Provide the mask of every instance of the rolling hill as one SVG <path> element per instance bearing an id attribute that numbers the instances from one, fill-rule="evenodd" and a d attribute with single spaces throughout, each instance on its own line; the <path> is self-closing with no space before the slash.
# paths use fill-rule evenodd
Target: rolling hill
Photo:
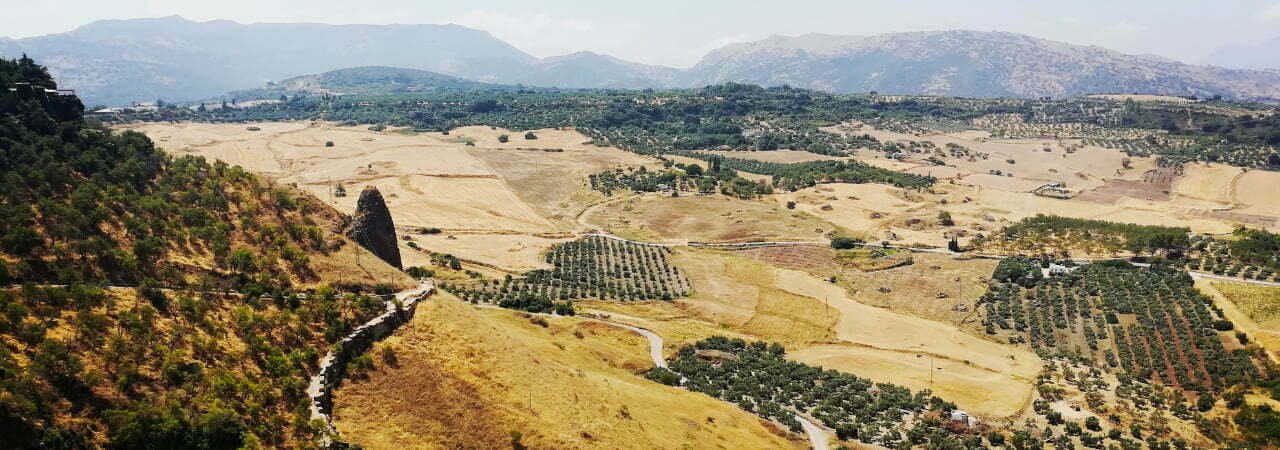
<path id="1" fill-rule="evenodd" d="M 318 74 L 298 76 L 277 82 L 270 82 L 262 88 L 231 92 L 226 96 L 239 99 L 275 99 L 282 95 L 315 94 L 371 94 L 375 95 L 459 91 L 515 90 L 515 86 L 476 82 L 423 70 L 376 66 L 366 66 L 330 71 Z"/>
<path id="2" fill-rule="evenodd" d="M 0 84 L 16 87 L 0 91 L 0 307 L 0 429 L 4 429 L 4 448 L 306 448 L 323 429 L 311 423 L 305 389 L 322 353 L 359 324 L 384 312 L 383 303 L 369 293 L 412 285 L 413 279 L 367 254 L 357 265 L 362 249 L 341 234 L 348 218 L 308 194 L 269 181 L 237 167 L 196 157 L 174 157 L 159 150 L 141 132 L 118 132 L 83 120 L 83 106 L 77 97 L 48 91 L 58 87 L 44 68 L 26 59 L 0 61 Z"/>

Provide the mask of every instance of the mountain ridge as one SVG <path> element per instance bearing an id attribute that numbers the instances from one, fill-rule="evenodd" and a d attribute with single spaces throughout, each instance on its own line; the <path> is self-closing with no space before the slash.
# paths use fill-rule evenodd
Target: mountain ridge
<path id="1" fill-rule="evenodd" d="M 121 104 L 158 99 L 186 101 L 205 99 L 290 78 L 355 67 L 382 66 L 429 71 L 477 82 L 545 87 L 611 89 L 690 88 L 726 82 L 795 86 L 839 92 L 867 92 L 984 97 L 1057 97 L 1104 93 L 1136 93 L 1266 100 L 1280 99 L 1280 71 L 1199 66 L 1150 55 L 1131 55 L 1096 46 L 1075 45 L 1016 33 L 963 30 L 898 32 L 865 36 L 810 33 L 793 36 L 775 35 L 756 41 L 731 44 L 709 51 L 695 66 L 685 69 L 643 64 L 587 50 L 539 59 L 483 31 L 456 25 L 334 25 L 307 23 L 238 23 L 226 20 L 195 22 L 176 16 L 147 19 L 106 20 L 90 23 L 66 33 L 13 40 L 0 40 L 0 55 L 31 54 L 47 62 L 53 72 L 92 103 Z"/>

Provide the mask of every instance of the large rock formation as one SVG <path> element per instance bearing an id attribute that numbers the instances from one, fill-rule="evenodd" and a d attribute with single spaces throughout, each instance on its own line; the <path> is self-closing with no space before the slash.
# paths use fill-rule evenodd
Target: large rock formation
<path id="1" fill-rule="evenodd" d="M 399 253 L 394 225 L 391 215 L 381 194 L 375 187 L 367 186 L 362 191 L 358 200 L 355 216 L 347 232 L 348 236 L 383 260 L 397 268 L 402 268 L 401 258 Z"/>

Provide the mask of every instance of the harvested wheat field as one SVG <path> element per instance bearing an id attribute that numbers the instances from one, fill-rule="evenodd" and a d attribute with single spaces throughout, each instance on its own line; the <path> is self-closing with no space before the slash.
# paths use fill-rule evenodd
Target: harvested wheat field
<path id="1" fill-rule="evenodd" d="M 587 187 L 587 174 L 619 167 L 654 164 L 655 160 L 617 149 L 590 145 L 587 137 L 573 130 L 532 130 L 537 139 L 524 139 L 524 133 L 486 127 L 464 127 L 448 133 L 376 132 L 359 127 L 347 127 L 329 123 L 289 122 L 244 124 L 158 123 L 128 126 L 153 138 L 159 147 L 176 154 L 194 154 L 225 161 L 268 176 L 282 183 L 295 183 L 344 212 L 353 212 L 357 194 L 364 186 L 375 186 L 382 190 L 398 225 L 461 230 L 540 232 L 573 231 L 577 226 L 572 220 L 584 207 L 602 198 Z M 334 194 L 335 187 L 342 186 L 348 194 L 343 197 Z M 500 134 L 511 136 L 507 144 L 497 141 Z M 260 131 L 249 131 L 248 126 L 259 127 Z"/>
<path id="2" fill-rule="evenodd" d="M 774 268 L 748 258 L 727 252 L 696 250 L 679 250 L 672 256 L 672 264 L 682 269 L 695 289 L 689 298 L 676 300 L 678 304 L 690 314 L 707 321 L 726 326 L 736 331 L 793 346 L 829 341 L 833 336 L 833 327 L 838 317 L 819 300 L 788 292 L 778 287 Z"/>
<path id="3" fill-rule="evenodd" d="M 1215 300 L 1215 304 L 1222 309 L 1227 319 L 1234 323 L 1236 330 L 1246 333 L 1250 339 L 1267 349 L 1273 359 L 1280 362 L 1280 296 L 1280 288 L 1240 283 L 1208 281 L 1202 279 L 1196 281 L 1196 287 Z"/>
<path id="4" fill-rule="evenodd" d="M 603 204 L 585 214 L 582 220 L 620 236 L 636 239 L 680 243 L 697 241 L 712 242 L 736 242 L 782 240 L 822 240 L 825 234 L 836 229 L 831 224 L 807 214 L 785 209 L 782 205 L 768 199 L 756 200 L 740 200 L 717 195 L 672 197 L 663 195 L 644 195 Z"/>
<path id="5" fill-rule="evenodd" d="M 639 374 L 651 365 L 644 338 L 620 328 L 574 318 L 546 318 L 544 327 L 515 311 L 477 308 L 442 294 L 421 305 L 411 326 L 402 328 L 371 353 L 380 361 L 366 379 L 349 382 L 335 394 L 335 424 L 344 439 L 370 449 L 438 448 L 499 448 L 512 446 L 512 431 L 521 433 L 520 443 L 531 448 L 803 448 L 800 436 L 789 434 L 734 406 L 702 395 L 652 383 Z M 383 347 L 393 348 L 395 364 L 386 363 L 381 357 Z"/>
<path id="6" fill-rule="evenodd" d="M 738 252 L 679 250 L 672 261 L 687 273 L 696 289 L 692 296 L 669 303 L 619 304 L 590 303 L 590 309 L 611 314 L 611 319 L 646 327 L 665 336 L 669 352 L 683 342 L 717 334 L 784 343 L 792 359 L 847 372 L 882 382 L 890 382 L 918 389 L 928 388 L 945 398 L 986 417 L 1008 417 L 1020 413 L 1029 402 L 1033 380 L 1042 362 L 1028 350 L 979 338 L 952 324 L 929 320 L 861 303 L 842 286 L 802 271 L 773 267 Z M 903 286 L 909 281 L 904 277 L 893 284 L 900 287 L 900 302 L 936 302 L 934 296 Z M 933 385 L 929 383 L 927 356 L 931 355 L 942 370 L 935 370 Z M 968 262 L 949 264 L 948 272 L 963 270 L 959 266 Z"/>
<path id="7" fill-rule="evenodd" d="M 1050 139 L 990 139 L 979 133 L 932 133 L 922 136 L 878 129 L 868 124 L 850 124 L 858 129 L 856 134 L 867 134 L 881 141 L 907 144 L 911 142 L 929 142 L 936 148 L 923 153 L 908 153 L 909 159 L 919 159 L 921 164 L 927 164 L 922 160 L 931 156 L 943 161 L 954 169 L 933 168 L 941 179 L 964 174 L 987 174 L 995 171 L 1040 184 L 1060 182 L 1075 192 L 1099 187 L 1108 179 L 1125 177 L 1136 178 L 1153 165 L 1150 158 L 1136 158 L 1127 156 L 1118 150 L 1078 145 L 1078 141 Z M 911 171 L 923 173 L 930 170 L 924 166 Z M 1130 160 L 1130 168 L 1125 167 L 1124 160 Z M 952 154 L 950 148 L 955 148 L 960 153 Z M 827 129 L 840 131 L 838 127 Z"/>
<path id="8" fill-rule="evenodd" d="M 902 314 L 868 305 L 849 297 L 843 288 L 806 273 L 778 268 L 776 272 L 778 286 L 787 291 L 813 298 L 823 298 L 839 315 L 836 331 L 837 343 L 798 349 L 789 355 L 796 360 L 852 373 L 878 381 L 895 383 L 915 389 L 929 389 L 966 409 L 988 417 L 1009 417 L 1019 414 L 1030 402 L 1034 377 L 1042 368 L 1041 360 L 1028 350 L 975 337 L 956 326 Z M 931 357 L 936 364 L 931 383 L 928 371 L 910 369 L 929 366 L 920 361 Z M 936 301 L 932 296 L 922 296 L 915 301 L 927 302 Z"/>
<path id="9" fill-rule="evenodd" d="M 420 248 L 438 253 L 449 254 L 465 259 L 511 271 L 521 272 L 552 267 L 543 258 L 542 253 L 555 244 L 570 241 L 566 238 L 547 238 L 522 234 L 425 234 L 410 233 L 406 235 Z"/>
<path id="10" fill-rule="evenodd" d="M 1186 226 L 1194 232 L 1215 234 L 1228 233 L 1238 224 L 1258 225 L 1248 220 L 1255 216 L 1213 210 L 1218 203 L 1175 195 L 1165 201 L 1151 201 L 1128 197 L 1112 198 L 1106 204 L 1077 199 L 1060 199 L 971 185 L 958 181 L 939 183 L 929 189 L 917 191 L 876 184 L 828 184 L 775 195 L 779 202 L 796 201 L 796 210 L 816 216 L 855 236 L 872 242 L 887 241 L 892 243 L 945 247 L 951 235 L 958 236 L 963 241 L 978 234 L 988 235 L 1016 221 L 1041 214 L 1153 225 Z M 937 216 L 943 211 L 948 212 L 956 223 L 952 226 L 942 226 Z M 966 178 L 988 175 L 976 174 Z"/>

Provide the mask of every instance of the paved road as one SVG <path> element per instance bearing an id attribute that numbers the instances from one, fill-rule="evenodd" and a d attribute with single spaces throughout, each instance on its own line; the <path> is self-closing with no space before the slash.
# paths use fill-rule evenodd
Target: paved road
<path id="1" fill-rule="evenodd" d="M 596 319 L 591 319 L 604 323 L 632 331 L 646 338 L 649 344 L 649 353 L 653 363 L 657 367 L 667 368 L 667 364 L 663 355 L 664 342 L 662 338 L 649 330 L 624 324 L 605 321 Z"/>
<path id="2" fill-rule="evenodd" d="M 829 450 L 829 437 L 826 431 L 821 427 L 813 423 L 803 416 L 797 413 L 796 418 L 799 422 L 807 435 L 811 444 L 813 450 Z"/>

